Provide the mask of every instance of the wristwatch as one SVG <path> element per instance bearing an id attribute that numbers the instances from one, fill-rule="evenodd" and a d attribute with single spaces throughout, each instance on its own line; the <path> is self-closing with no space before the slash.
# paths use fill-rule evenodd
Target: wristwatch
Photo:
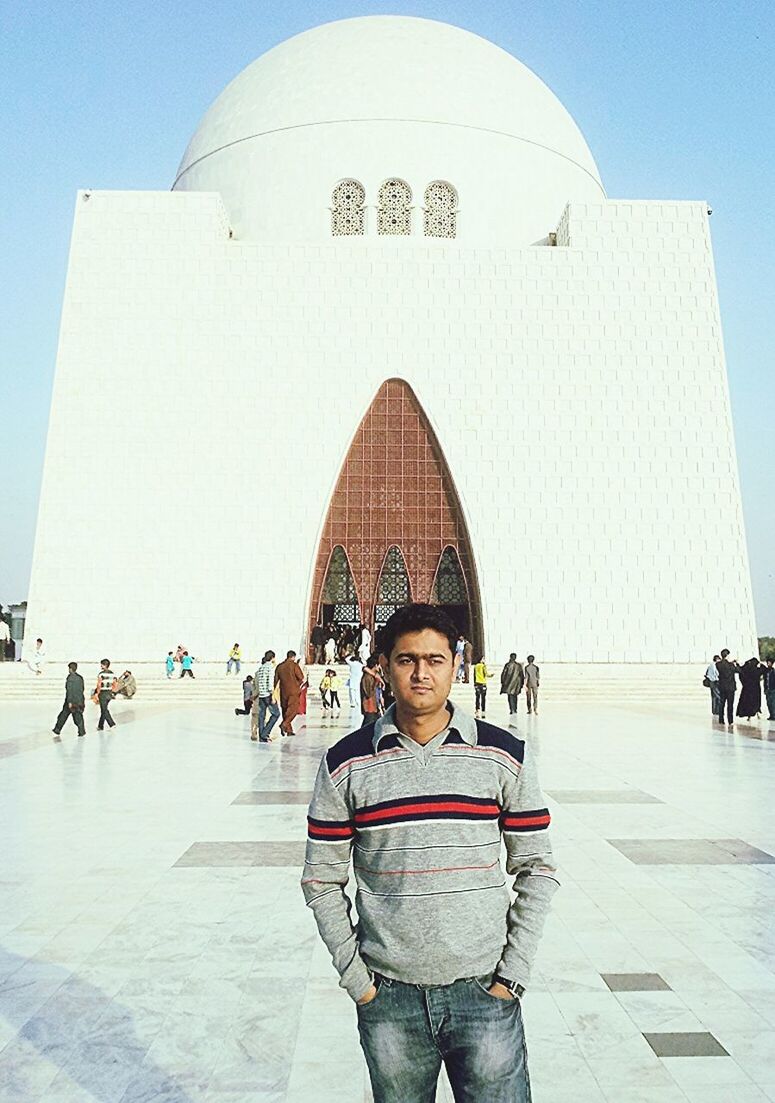
<path id="1" fill-rule="evenodd" d="M 504 987 L 509 990 L 513 997 L 517 998 L 521 998 L 524 993 L 524 986 L 514 981 L 509 980 L 498 974 L 493 975 L 493 982 L 501 984 Z"/>

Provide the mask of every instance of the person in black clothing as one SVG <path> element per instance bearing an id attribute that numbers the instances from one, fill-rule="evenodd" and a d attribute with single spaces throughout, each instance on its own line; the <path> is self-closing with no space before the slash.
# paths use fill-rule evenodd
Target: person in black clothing
<path id="1" fill-rule="evenodd" d="M 77 673 L 77 663 L 72 662 L 67 665 L 69 671 L 65 685 L 65 701 L 52 730 L 58 737 L 68 718 L 72 717 L 79 737 L 83 737 L 85 733 L 84 714 L 85 702 L 84 681 L 82 676 Z"/>
<path id="2" fill-rule="evenodd" d="M 323 664 L 323 651 L 326 640 L 326 635 L 324 629 L 321 624 L 316 623 L 312 630 L 310 638 L 313 652 L 311 660 L 313 664 Z"/>
<path id="3" fill-rule="evenodd" d="M 775 721 L 775 667 L 773 658 L 768 658 L 762 674 L 763 687 L 768 707 L 768 720 Z"/>
<path id="4" fill-rule="evenodd" d="M 733 726 L 734 710 L 734 703 L 736 688 L 735 676 L 739 670 L 738 664 L 728 658 L 730 653 L 728 649 L 722 649 L 720 661 L 715 664 L 718 672 L 719 696 L 719 723 L 724 723 L 724 713 L 726 705 L 729 726 Z"/>
<path id="5" fill-rule="evenodd" d="M 761 686 L 762 668 L 757 658 L 752 657 L 743 664 L 739 671 L 741 686 L 741 691 L 736 712 L 738 717 L 750 720 L 761 712 Z"/>

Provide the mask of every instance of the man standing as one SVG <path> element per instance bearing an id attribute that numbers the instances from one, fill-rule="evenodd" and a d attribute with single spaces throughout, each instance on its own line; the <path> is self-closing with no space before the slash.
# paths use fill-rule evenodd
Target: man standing
<path id="1" fill-rule="evenodd" d="M 357 654 L 347 655 L 346 661 L 349 669 L 349 701 L 351 709 L 360 707 L 360 685 L 364 667 Z"/>
<path id="2" fill-rule="evenodd" d="M 6 655 L 10 638 L 10 630 L 7 622 L 0 612 L 0 662 L 6 661 Z"/>
<path id="3" fill-rule="evenodd" d="M 527 660 L 527 664 L 524 669 L 524 678 L 526 693 L 527 712 L 530 713 L 538 714 L 538 693 L 540 681 L 540 673 L 539 668 L 535 663 L 535 655 L 528 655 Z"/>
<path id="4" fill-rule="evenodd" d="M 326 637 L 324 629 L 320 623 L 316 623 L 311 632 L 312 658 L 313 663 L 319 665 L 324 662 L 323 654 Z"/>
<path id="5" fill-rule="evenodd" d="M 251 741 L 269 742 L 272 729 L 278 720 L 281 712 L 273 699 L 273 694 L 275 679 L 275 653 L 269 649 L 265 654 L 261 664 L 256 672 L 253 684 L 253 702 L 251 712 Z M 269 722 L 265 721 L 269 712 Z"/>
<path id="6" fill-rule="evenodd" d="M 72 717 L 79 737 L 83 737 L 85 733 L 84 714 L 85 705 L 84 682 L 83 677 L 77 673 L 77 663 L 71 661 L 68 665 L 68 673 L 65 685 L 65 697 L 63 706 L 52 729 L 55 735 L 59 736 L 68 718 Z"/>
<path id="7" fill-rule="evenodd" d="M 473 645 L 471 641 L 466 638 L 464 646 L 464 654 L 463 665 L 464 671 L 463 680 L 465 684 L 468 684 L 470 680 L 470 673 L 473 660 Z"/>
<path id="8" fill-rule="evenodd" d="M 115 676 L 110 667 L 110 659 L 102 659 L 100 666 L 100 670 L 94 692 L 97 694 L 100 708 L 100 716 L 97 730 L 102 731 L 107 722 L 109 729 L 116 725 L 109 711 L 109 705 L 113 697 L 112 688 Z"/>
<path id="9" fill-rule="evenodd" d="M 730 652 L 726 648 L 721 650 L 720 659 L 716 664 L 718 676 L 719 702 L 719 712 L 718 717 L 719 723 L 724 724 L 724 714 L 726 706 L 729 727 L 733 727 L 734 713 L 734 703 L 736 688 L 735 676 L 739 669 L 737 663 L 728 659 Z"/>
<path id="10" fill-rule="evenodd" d="M 484 718 L 486 711 L 486 700 L 488 672 L 484 656 L 481 656 L 480 660 L 475 664 L 474 669 L 475 707 L 475 714 L 476 718 Z"/>
<path id="11" fill-rule="evenodd" d="M 557 878 L 546 833 L 551 819 L 543 801 L 531 751 L 517 736 L 466 715 L 448 700 L 453 677 L 456 628 L 442 610 L 426 604 L 399 608 L 382 631 L 380 662 L 388 668 L 396 701 L 381 718 L 337 742 L 322 758 L 309 811 L 307 857 L 301 886 L 346 991 L 357 1004 L 358 1028 L 376 1103 L 422 1103 L 433 1098 L 443 1062 L 457 1103 L 529 1103 L 530 1092 L 520 999 L 526 986 Z M 347 887 L 352 846 L 356 845 L 357 927 L 353 925 Z M 506 843 L 508 875 L 514 878 L 515 900 L 511 904 L 500 859 L 502 840 Z"/>
<path id="12" fill-rule="evenodd" d="M 768 708 L 768 720 L 775 721 L 775 668 L 773 658 L 768 658 L 762 674 L 763 687 Z"/>
<path id="13" fill-rule="evenodd" d="M 274 685 L 279 687 L 282 712 L 282 721 L 280 725 L 280 730 L 283 735 L 290 736 L 294 735 L 293 722 L 299 711 L 301 686 L 304 680 L 304 675 L 299 665 L 296 661 L 296 654 L 295 650 L 288 650 L 286 659 L 277 666 L 274 673 Z"/>
<path id="14" fill-rule="evenodd" d="M 516 721 L 518 698 L 524 683 L 524 673 L 522 665 L 518 662 L 516 653 L 511 653 L 508 661 L 504 666 L 501 676 L 501 694 L 506 694 L 508 703 L 510 717 L 509 726 L 513 726 Z"/>
<path id="15" fill-rule="evenodd" d="M 711 704 L 711 712 L 714 717 L 718 715 L 720 707 L 719 676 L 716 664 L 720 661 L 720 655 L 714 655 L 713 660 L 707 667 L 704 677 L 704 682 L 710 690 Z"/>
<path id="16" fill-rule="evenodd" d="M 463 680 L 465 669 L 464 657 L 465 647 L 465 638 L 461 633 L 457 639 L 455 647 L 456 679 L 459 683 Z"/>
<path id="17" fill-rule="evenodd" d="M 377 720 L 379 713 L 377 698 L 377 690 L 380 682 L 377 657 L 372 655 L 366 661 L 364 667 L 359 689 L 363 722 L 364 726 Z"/>

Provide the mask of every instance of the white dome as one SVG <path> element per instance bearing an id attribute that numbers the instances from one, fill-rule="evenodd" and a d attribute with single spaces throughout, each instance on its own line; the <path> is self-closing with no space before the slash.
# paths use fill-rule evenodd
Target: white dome
<path id="1" fill-rule="evenodd" d="M 352 176 L 365 186 L 368 206 L 374 206 L 378 185 L 391 176 L 408 181 L 419 206 L 426 185 L 437 178 L 451 182 L 459 195 L 459 239 L 480 242 L 499 226 L 498 240 L 529 242 L 553 229 L 568 199 L 600 198 L 604 193 L 595 162 L 577 125 L 556 97 L 532 71 L 503 50 L 474 34 L 446 24 L 417 18 L 372 16 L 324 24 L 286 41 L 256 60 L 231 82 L 206 113 L 181 162 L 174 189 L 220 191 L 239 236 L 271 240 L 309 240 L 330 234 L 331 190 L 340 179 Z M 502 219 L 511 211 L 508 228 Z"/>

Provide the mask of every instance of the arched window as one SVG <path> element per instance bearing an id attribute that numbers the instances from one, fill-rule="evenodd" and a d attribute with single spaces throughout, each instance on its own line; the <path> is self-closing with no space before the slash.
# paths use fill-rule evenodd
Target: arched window
<path id="1" fill-rule="evenodd" d="M 411 234 L 411 212 L 412 194 L 411 189 L 405 181 L 393 178 L 385 181 L 379 189 L 378 198 L 378 235 L 392 235 L 407 236 Z"/>
<path id="2" fill-rule="evenodd" d="M 425 236 L 448 238 L 456 238 L 457 193 L 451 185 L 443 181 L 432 181 L 425 190 L 424 197 L 423 224 Z"/>
<path id="3" fill-rule="evenodd" d="M 434 581 L 431 599 L 432 604 L 447 606 L 462 606 L 468 603 L 467 589 L 461 565 L 456 550 L 448 545 L 442 552 Z"/>
<path id="4" fill-rule="evenodd" d="M 365 231 L 365 190 L 359 182 L 353 179 L 345 179 L 334 188 L 332 195 L 331 228 L 332 236 L 357 235 L 363 235 Z"/>
<path id="5" fill-rule="evenodd" d="M 336 545 L 332 551 L 321 595 L 321 617 L 323 622 L 348 623 L 357 623 L 359 618 L 359 609 L 356 589 L 347 555 L 341 545 Z"/>
<path id="6" fill-rule="evenodd" d="M 375 607 L 375 627 L 383 625 L 398 608 L 411 602 L 411 593 L 409 579 L 405 561 L 401 550 L 395 545 L 388 549 L 377 586 L 377 599 Z"/>

